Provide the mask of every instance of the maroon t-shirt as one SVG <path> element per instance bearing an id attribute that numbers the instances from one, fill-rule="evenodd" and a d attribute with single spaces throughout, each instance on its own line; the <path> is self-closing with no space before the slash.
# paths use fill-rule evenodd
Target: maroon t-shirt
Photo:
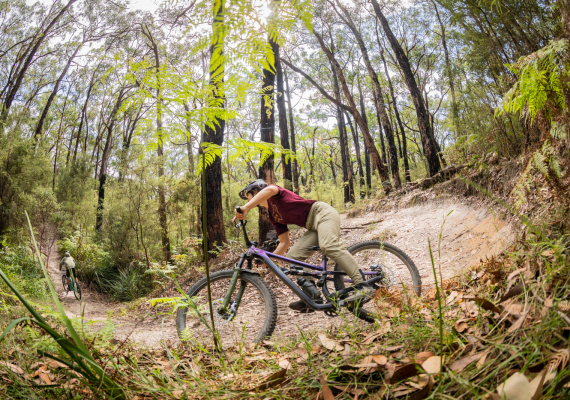
<path id="1" fill-rule="evenodd" d="M 288 231 L 287 225 L 292 224 L 302 227 L 306 227 L 306 221 L 311 208 L 316 201 L 312 200 L 308 200 L 301 197 L 293 192 L 275 185 L 279 189 L 279 193 L 276 195 L 268 199 L 269 216 L 278 236 Z"/>

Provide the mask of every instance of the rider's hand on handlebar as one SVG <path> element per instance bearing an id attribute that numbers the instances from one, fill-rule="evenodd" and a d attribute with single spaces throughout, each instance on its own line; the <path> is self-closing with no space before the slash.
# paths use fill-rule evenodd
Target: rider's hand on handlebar
<path id="1" fill-rule="evenodd" d="M 248 215 L 248 211 L 246 208 L 245 210 L 243 206 L 236 206 L 236 208 L 234 211 L 235 215 L 233 219 L 232 218 L 232 222 L 235 222 L 236 219 L 242 220 L 246 219 L 247 213 Z M 238 208 L 240 208 L 242 213 L 240 213 L 238 212 Z"/>

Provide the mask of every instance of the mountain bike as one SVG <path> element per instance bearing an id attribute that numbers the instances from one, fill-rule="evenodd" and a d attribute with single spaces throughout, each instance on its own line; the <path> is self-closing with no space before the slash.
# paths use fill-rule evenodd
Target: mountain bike
<path id="1" fill-rule="evenodd" d="M 235 224 L 238 235 L 243 230 L 244 240 L 249 249 L 246 253 L 242 253 L 238 261 L 233 269 L 210 273 L 210 285 L 215 329 L 223 341 L 234 340 L 252 342 L 257 342 L 270 338 L 275 328 L 277 319 L 277 306 L 275 296 L 271 289 L 254 267 L 263 265 L 307 304 L 310 310 L 323 312 L 330 317 L 336 316 L 344 307 L 357 317 L 371 323 L 380 315 L 380 300 L 375 298 L 370 301 L 350 304 L 343 300 L 359 287 L 353 284 L 345 272 L 337 265 L 328 270 L 327 257 L 323 254 L 321 266 L 313 265 L 273 253 L 257 247 L 259 243 L 249 240 L 245 227 L 248 221 L 244 220 Z M 383 288 L 392 291 L 403 291 L 419 296 L 421 292 L 421 279 L 418 270 L 411 259 L 402 251 L 396 247 L 387 243 L 378 241 L 364 241 L 350 246 L 347 250 L 354 256 L 360 267 L 364 280 L 376 290 Z M 192 338 L 208 338 L 212 333 L 210 309 L 207 293 L 207 280 L 205 276 L 194 284 L 186 293 L 187 297 L 184 304 L 177 309 L 176 323 L 181 340 L 186 341 Z M 315 302 L 300 287 L 303 277 L 310 277 L 316 280 L 325 300 L 322 304 Z M 273 259 L 288 264 L 287 268 L 276 265 Z M 319 246 L 312 246 L 309 250 L 320 251 Z M 299 276 L 297 284 L 289 276 Z M 307 272 L 303 268 L 312 270 Z"/>
<path id="2" fill-rule="evenodd" d="M 67 296 L 67 292 L 73 291 L 74 295 L 78 301 L 81 299 L 81 289 L 79 283 L 75 280 L 73 276 L 70 276 L 71 284 L 69 284 L 67 276 L 65 272 L 62 276 L 62 284 Z"/>

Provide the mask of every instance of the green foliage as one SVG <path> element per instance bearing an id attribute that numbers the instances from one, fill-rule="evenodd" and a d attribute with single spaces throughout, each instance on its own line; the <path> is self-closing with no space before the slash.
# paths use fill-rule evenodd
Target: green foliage
<path id="1" fill-rule="evenodd" d="M 8 247 L 5 242 L 3 247 L 0 251 L 0 268 L 12 282 L 17 289 L 35 299 L 43 299 L 47 294 L 47 285 L 43 275 L 38 267 L 37 262 L 32 256 L 30 249 L 22 246 L 14 247 Z"/>
<path id="2" fill-rule="evenodd" d="M 152 289 L 152 278 L 150 274 L 146 274 L 143 268 L 136 266 L 130 266 L 128 267 L 109 274 L 101 279 L 101 284 L 105 292 L 106 292 L 114 299 L 120 301 L 131 301 L 147 295 Z"/>
<path id="3" fill-rule="evenodd" d="M 569 74 L 567 66 L 568 52 L 570 48 L 570 44 L 567 39 L 559 39 L 553 41 L 548 45 L 534 53 L 522 58 L 516 63 L 510 66 L 510 70 L 518 76 L 518 80 L 505 96 L 501 107 L 497 109 L 497 114 L 525 112 L 526 117 L 532 122 L 540 110 L 548 111 L 547 106 L 561 108 L 565 108 L 565 100 L 564 95 L 567 85 Z"/>
<path id="4" fill-rule="evenodd" d="M 82 282 L 88 285 L 93 285 L 99 289 L 100 276 L 104 270 L 109 268 L 112 264 L 112 260 L 108 251 L 100 244 L 95 243 L 91 237 L 77 230 L 74 234 L 58 242 L 58 246 L 59 252 L 70 251 L 70 253 L 75 260 L 78 279 Z"/>

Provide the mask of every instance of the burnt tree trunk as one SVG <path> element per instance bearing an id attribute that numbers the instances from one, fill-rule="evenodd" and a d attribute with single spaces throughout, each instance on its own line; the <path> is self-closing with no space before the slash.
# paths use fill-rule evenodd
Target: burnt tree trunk
<path id="1" fill-rule="evenodd" d="M 433 176 L 441 170 L 441 164 L 438 155 L 437 148 L 429 119 L 429 115 L 427 111 L 419 88 L 416 81 L 408 58 L 402 47 L 393 33 L 386 18 L 381 10 L 377 0 L 371 0 L 373 5 L 374 10 L 382 26 L 386 36 L 394 52 L 415 107 L 422 144 L 427 161 L 430 176 Z"/>
<path id="2" fill-rule="evenodd" d="M 283 71 L 279 57 L 276 55 L 275 60 L 277 87 L 277 106 L 279 118 L 279 126 L 281 146 L 286 150 L 290 150 L 288 127 L 287 126 L 287 118 L 285 100 Z M 291 160 L 288 154 L 282 154 L 281 159 L 283 174 L 283 186 L 287 189 L 293 191 L 293 182 Z"/>
<path id="3" fill-rule="evenodd" d="M 208 251 L 227 242 L 223 217 L 222 186 L 222 166 L 220 157 L 216 157 L 211 165 L 207 166 L 205 170 L 206 190 L 206 207 L 201 210 L 206 213 L 207 226 L 206 230 L 208 246 Z M 213 33 L 213 42 L 210 48 L 210 74 L 209 83 L 216 89 L 211 102 L 211 107 L 224 108 L 224 98 L 223 87 L 225 70 L 224 63 L 218 60 L 224 56 L 224 2 L 213 1 L 214 20 L 212 25 Z M 223 144 L 225 124 L 224 119 L 216 119 L 214 127 L 206 126 L 202 134 L 202 143 L 213 143 L 219 146 Z M 200 151 L 204 152 L 201 146 Z M 215 257 L 215 253 L 211 255 Z"/>
<path id="4" fill-rule="evenodd" d="M 275 71 L 268 65 L 263 71 L 262 91 L 261 98 L 260 135 L 260 141 L 268 143 L 274 143 L 275 139 L 275 116 L 274 97 Z M 274 228 L 270 220 L 267 208 L 259 206 L 259 243 L 263 243 L 266 239 L 267 233 Z M 268 183 L 275 183 L 274 168 L 274 156 L 272 155 L 259 167 L 258 178 L 264 180 Z M 269 37 L 269 43 L 276 59 L 279 57 L 279 45 Z"/>

